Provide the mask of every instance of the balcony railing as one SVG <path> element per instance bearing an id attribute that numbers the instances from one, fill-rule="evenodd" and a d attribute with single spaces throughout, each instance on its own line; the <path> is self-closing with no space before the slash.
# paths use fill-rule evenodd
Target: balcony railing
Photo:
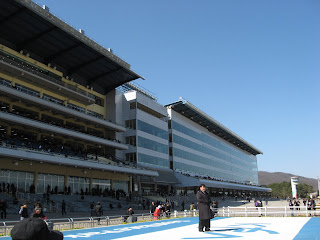
<path id="1" fill-rule="evenodd" d="M 27 66 L 12 60 L 2 55 L 0 55 L 0 60 L 15 67 L 19 68 L 33 74 L 45 79 L 49 81 L 76 92 L 87 97 L 91 98 L 93 97 L 89 96 L 87 92 L 77 87 L 70 84 L 66 83 L 61 80 L 56 79 L 40 72 L 33 69 Z"/>
<path id="2" fill-rule="evenodd" d="M 38 97 L 37 95 L 31 92 L 26 90 L 22 90 L 21 87 L 18 90 L 16 87 L 12 86 L 12 84 L 10 81 L 3 79 L 0 78 L 0 85 L 2 85 L 8 87 L 12 89 L 17 89 L 15 90 L 20 91 L 26 93 L 26 94 Z M 89 110 L 88 109 L 86 113 L 76 108 L 71 108 L 74 110 L 80 113 L 97 118 L 98 119 L 104 120 L 104 116 L 101 114 Z M 63 106 L 70 109 L 70 104 L 69 106 L 65 106 L 63 102 L 59 101 L 56 99 L 52 98 L 49 96 L 44 94 L 42 98 L 44 100 L 54 103 L 58 105 Z M 122 125 L 121 124 L 115 123 L 110 120 L 109 121 L 109 122 L 117 125 L 122 127 Z"/>

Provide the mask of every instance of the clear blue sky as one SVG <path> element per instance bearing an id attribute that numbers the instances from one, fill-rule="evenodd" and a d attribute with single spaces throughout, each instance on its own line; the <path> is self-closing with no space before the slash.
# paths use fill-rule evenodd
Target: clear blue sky
<path id="1" fill-rule="evenodd" d="M 77 28 L 84 29 L 87 35 L 105 47 L 112 48 L 115 53 L 131 64 L 133 70 L 145 77 L 145 81 L 140 80 L 136 82 L 154 93 L 163 105 L 177 100 L 181 96 L 263 151 L 263 155 L 258 156 L 258 169 L 272 172 L 281 171 L 314 178 L 320 175 L 320 41 L 320 0 L 275 0 L 267 1 L 245 0 L 240 1 L 236 0 L 163 0 L 159 1 L 141 0 L 90 0 L 38 0 L 39 5 L 46 4 L 51 12 Z"/>

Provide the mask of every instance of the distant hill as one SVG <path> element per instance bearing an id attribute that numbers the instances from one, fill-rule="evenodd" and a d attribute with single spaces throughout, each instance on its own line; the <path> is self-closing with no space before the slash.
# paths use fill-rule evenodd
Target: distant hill
<path id="1" fill-rule="evenodd" d="M 262 185 L 268 185 L 272 183 L 290 182 L 291 181 L 290 177 L 295 176 L 299 177 L 299 182 L 301 183 L 305 183 L 313 186 L 314 191 L 317 191 L 318 187 L 318 184 L 317 179 L 312 178 L 308 178 L 292 174 L 280 172 L 271 172 L 259 171 L 258 176 L 259 174 L 259 184 Z"/>

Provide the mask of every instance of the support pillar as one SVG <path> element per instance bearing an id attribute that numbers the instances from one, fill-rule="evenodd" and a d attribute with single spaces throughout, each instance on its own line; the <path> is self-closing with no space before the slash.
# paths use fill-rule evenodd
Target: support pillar
<path id="1" fill-rule="evenodd" d="M 37 190 L 38 176 L 38 172 L 35 172 L 34 174 L 34 178 L 33 183 L 35 187 L 35 193 L 37 193 L 38 189 Z"/>
<path id="2" fill-rule="evenodd" d="M 154 194 L 158 193 L 157 192 L 157 188 L 158 189 L 157 183 L 155 183 L 154 186 Z"/>
<path id="3" fill-rule="evenodd" d="M 129 193 L 132 193 L 133 191 L 133 183 L 132 176 L 129 176 L 129 190 L 128 188 Z"/>
<path id="4" fill-rule="evenodd" d="M 94 178 L 90 177 L 89 182 L 89 192 L 92 193 L 93 183 L 93 179 Z"/>
<path id="5" fill-rule="evenodd" d="M 140 176 L 137 176 L 138 192 L 138 194 L 140 197 L 142 192 L 141 185 Z"/>
<path id="6" fill-rule="evenodd" d="M 68 188 L 68 175 L 64 175 L 64 189 L 63 190 L 64 194 L 66 194 L 68 193 L 64 190 Z"/>
<path id="7" fill-rule="evenodd" d="M 11 136 L 12 127 L 11 126 L 7 126 L 6 131 L 6 135 L 7 137 Z"/>

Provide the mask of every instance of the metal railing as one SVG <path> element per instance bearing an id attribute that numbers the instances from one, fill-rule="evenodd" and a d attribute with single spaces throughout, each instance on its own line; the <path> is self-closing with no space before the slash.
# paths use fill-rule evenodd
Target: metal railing
<path id="1" fill-rule="evenodd" d="M 61 231 L 65 230 L 78 229 L 91 228 L 99 226 L 106 226 L 119 225 L 125 223 L 129 215 L 118 215 L 114 216 L 89 217 L 79 218 L 69 218 L 49 219 L 45 220 L 48 224 L 48 226 L 52 226 L 53 230 L 57 230 Z M 194 210 L 195 211 L 187 211 L 182 212 L 175 211 L 168 215 L 164 215 L 155 217 L 150 213 L 140 214 L 136 214 L 132 215 L 136 218 L 134 222 L 138 222 L 153 221 L 167 219 L 186 217 L 193 217 L 198 215 L 198 211 Z M 18 221 L 6 221 L 4 222 L 0 222 L 0 236 L 5 236 L 10 235 L 11 230 Z"/>
<path id="2" fill-rule="evenodd" d="M 61 80 L 56 79 L 45 74 L 35 70 L 27 66 L 14 61 L 6 57 L 2 56 L 0 56 L 0 60 L 11 65 L 15 67 L 17 67 L 23 70 L 33 74 L 39 77 L 47 80 L 61 86 L 80 94 L 84 96 L 89 97 L 87 92 L 77 87 L 70 84 L 66 83 Z"/>
<path id="3" fill-rule="evenodd" d="M 117 162 L 113 163 L 115 161 L 111 160 L 107 161 L 107 159 L 100 156 L 96 160 L 95 157 L 88 158 L 90 157 L 85 158 L 69 155 L 65 157 L 65 154 L 61 154 L 53 152 L 49 152 L 42 149 L 38 149 L 34 148 L 33 149 L 25 147 L 14 145 L 13 145 L 6 143 L 0 141 L 0 147 L 11 149 L 21 150 L 33 153 L 40 153 L 45 155 L 68 158 L 80 161 L 90 162 L 95 163 L 99 163 L 105 165 L 113 166 L 131 169 L 137 169 L 139 170 L 144 169 L 135 165 L 118 164 Z M 89 154 L 88 154 L 88 156 L 93 156 Z"/>
<path id="4" fill-rule="evenodd" d="M 285 206 L 283 207 L 225 207 L 218 209 L 215 216 L 222 217 L 296 217 L 300 217 L 298 216 L 307 217 L 320 216 L 320 206 L 311 209 L 307 206 Z M 127 215 L 118 215 L 114 216 L 89 217 L 79 218 L 70 218 L 48 219 L 46 221 L 48 225 L 53 227 L 53 230 L 57 230 L 61 231 L 65 230 L 91 228 L 99 226 L 107 226 L 118 225 L 126 223 Z M 172 212 L 168 215 L 163 214 L 157 217 L 153 216 L 151 213 L 139 214 L 133 214 L 136 218 L 134 222 L 152 221 L 188 217 L 198 217 L 198 210 L 186 210 L 181 212 L 176 211 Z M 0 222 L 0 236 L 4 236 L 9 235 L 14 226 L 18 221 L 7 221 L 5 222 Z"/>
<path id="5" fill-rule="evenodd" d="M 123 124 L 118 123 L 113 121 L 104 119 L 104 116 L 98 113 L 92 112 L 94 111 L 87 110 L 87 112 L 82 112 L 72 108 L 68 108 L 64 103 L 58 102 L 54 99 L 50 99 L 53 97 L 47 96 L 48 97 L 43 96 L 41 99 L 60 105 L 78 112 L 79 113 L 94 117 L 98 119 L 106 121 L 117 125 L 123 127 Z M 12 86 L 12 84 L 10 81 L 0 78 L 0 85 L 2 85 L 15 90 L 20 91 L 14 86 Z M 35 95 L 24 92 L 25 93 L 32 96 L 36 96 Z M 1 61 L 1 56 L 0 59 Z"/>

